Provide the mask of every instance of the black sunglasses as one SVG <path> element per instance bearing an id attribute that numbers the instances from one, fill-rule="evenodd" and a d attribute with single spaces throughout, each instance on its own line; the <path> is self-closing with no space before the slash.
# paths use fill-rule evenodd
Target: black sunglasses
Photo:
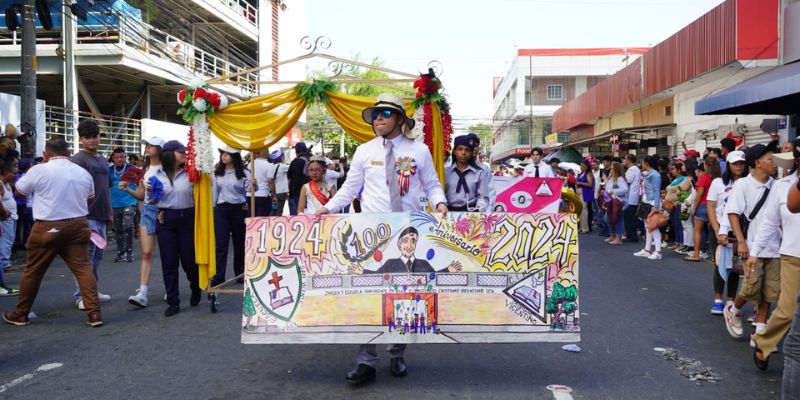
<path id="1" fill-rule="evenodd" d="M 383 117 L 385 119 L 391 118 L 393 111 L 388 109 L 382 109 L 380 110 L 373 110 L 371 115 L 373 120 L 375 120 L 379 115 Z"/>

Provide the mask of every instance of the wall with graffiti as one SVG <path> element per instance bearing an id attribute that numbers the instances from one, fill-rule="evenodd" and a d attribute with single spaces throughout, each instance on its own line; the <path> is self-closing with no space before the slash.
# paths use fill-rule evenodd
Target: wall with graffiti
<path id="1" fill-rule="evenodd" d="M 434 343 L 579 341 L 578 237 L 575 214 L 483 213 L 451 213 L 443 217 L 439 214 L 410 213 L 362 214 L 257 218 L 247 220 L 246 275 L 242 327 L 242 343 Z"/>

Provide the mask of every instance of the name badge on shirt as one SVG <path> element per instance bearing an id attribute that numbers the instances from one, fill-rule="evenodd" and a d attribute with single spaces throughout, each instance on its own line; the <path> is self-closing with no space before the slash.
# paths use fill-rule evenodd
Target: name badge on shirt
<path id="1" fill-rule="evenodd" d="M 378 160 L 373 160 L 372 162 L 371 160 L 371 165 L 374 166 L 384 166 L 384 161 Z"/>

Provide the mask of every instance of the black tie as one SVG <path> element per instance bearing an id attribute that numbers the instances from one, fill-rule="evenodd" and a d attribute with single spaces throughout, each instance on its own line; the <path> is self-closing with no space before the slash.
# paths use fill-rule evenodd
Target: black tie
<path id="1" fill-rule="evenodd" d="M 409 272 L 411 272 L 412 264 L 411 260 L 409 259 L 406 264 L 407 270 Z"/>
<path id="2" fill-rule="evenodd" d="M 535 176 L 536 178 L 540 177 L 539 168 L 539 166 L 537 165 L 535 165 Z"/>
<path id="3" fill-rule="evenodd" d="M 458 176 L 458 180 L 456 188 L 456 193 L 460 193 L 460 192 L 462 185 L 466 194 L 469 194 L 468 186 L 465 177 L 467 172 L 471 170 L 461 171 L 459 169 L 455 168 L 454 170 Z"/>

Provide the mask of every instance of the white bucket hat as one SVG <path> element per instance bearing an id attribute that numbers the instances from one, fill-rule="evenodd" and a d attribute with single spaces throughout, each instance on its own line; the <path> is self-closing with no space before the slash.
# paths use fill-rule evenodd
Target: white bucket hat
<path id="1" fill-rule="evenodd" d="M 372 114 L 374 110 L 391 110 L 400 115 L 404 118 L 403 133 L 408 138 L 415 124 L 415 120 L 407 116 L 404 105 L 404 101 L 401 97 L 388 93 L 384 93 L 379 95 L 375 104 L 374 105 L 363 110 L 362 115 L 362 119 L 372 126 L 373 120 Z"/>
<path id="2" fill-rule="evenodd" d="M 230 146 L 226 144 L 219 148 L 220 153 L 221 152 L 225 152 L 231 154 L 237 154 L 241 152 L 241 150 L 235 149 Z"/>

